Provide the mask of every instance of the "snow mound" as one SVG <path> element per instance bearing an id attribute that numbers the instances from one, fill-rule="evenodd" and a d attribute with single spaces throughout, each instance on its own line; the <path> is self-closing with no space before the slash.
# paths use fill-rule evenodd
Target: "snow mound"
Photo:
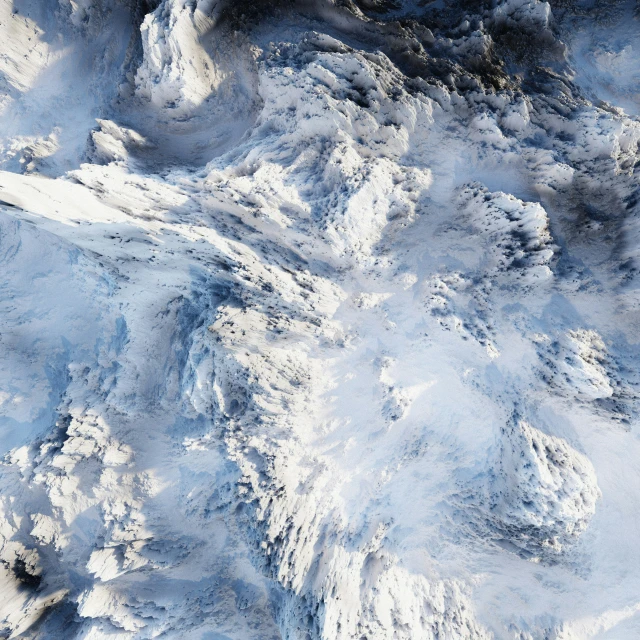
<path id="1" fill-rule="evenodd" d="M 503 273 L 517 274 L 520 280 L 519 286 L 525 286 L 538 280 L 543 281 L 551 277 L 552 273 L 549 265 L 554 255 L 554 246 L 549 230 L 549 220 L 544 208 L 538 203 L 525 203 L 510 195 L 502 193 L 491 193 L 480 185 L 465 187 L 460 194 L 460 203 L 473 226 L 473 230 L 486 240 L 490 247 L 491 256 L 488 261 L 487 269 Z"/>
<path id="2" fill-rule="evenodd" d="M 506 440 L 491 483 L 486 515 L 489 523 L 501 537 L 498 542 L 525 554 L 532 559 L 551 559 L 575 542 L 588 525 L 596 510 L 596 504 L 601 495 L 593 467 L 588 459 L 559 438 L 547 435 L 520 419 L 509 429 L 505 429 Z"/>

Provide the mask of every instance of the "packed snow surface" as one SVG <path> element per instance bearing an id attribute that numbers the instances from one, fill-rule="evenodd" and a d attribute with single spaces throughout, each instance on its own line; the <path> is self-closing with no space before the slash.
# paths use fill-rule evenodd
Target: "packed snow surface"
<path id="1" fill-rule="evenodd" d="M 640 633 L 640 7 L 634 0 L 280 0 L 0 0 L 0 637 L 33 639 L 368 640 L 636 640 Z"/>

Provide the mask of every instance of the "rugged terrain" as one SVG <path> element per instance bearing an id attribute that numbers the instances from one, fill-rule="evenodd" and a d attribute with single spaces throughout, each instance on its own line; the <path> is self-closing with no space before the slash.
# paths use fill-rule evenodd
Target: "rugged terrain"
<path id="1" fill-rule="evenodd" d="M 37 639 L 178 638 L 205 640 L 632 640 L 640 637 L 640 314 L 640 5 L 630 0 L 360 0 L 257 1 L 209 0 L 0 0 L 0 589 L 0 637 Z"/>

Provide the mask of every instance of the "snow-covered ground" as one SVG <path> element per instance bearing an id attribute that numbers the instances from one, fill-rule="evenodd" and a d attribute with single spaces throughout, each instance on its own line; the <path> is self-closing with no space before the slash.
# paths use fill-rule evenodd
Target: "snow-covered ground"
<path id="1" fill-rule="evenodd" d="M 203 640 L 605 640 L 640 638 L 640 280 L 640 119 L 640 10 L 632 0 L 352 1 L 239 2 L 231 0 L 0 0 L 0 466 L 0 638 L 188 638 Z"/>

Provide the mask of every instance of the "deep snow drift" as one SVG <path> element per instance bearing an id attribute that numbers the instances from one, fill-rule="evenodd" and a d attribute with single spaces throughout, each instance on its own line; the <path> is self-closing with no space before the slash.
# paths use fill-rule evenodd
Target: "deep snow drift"
<path id="1" fill-rule="evenodd" d="M 239 2 L 231 0 L 0 0 L 0 448 L 0 638 L 190 638 L 204 640 L 444 640 L 629 640 L 640 637 L 640 343 L 640 183 L 640 7 L 632 0 L 403 0 Z"/>

